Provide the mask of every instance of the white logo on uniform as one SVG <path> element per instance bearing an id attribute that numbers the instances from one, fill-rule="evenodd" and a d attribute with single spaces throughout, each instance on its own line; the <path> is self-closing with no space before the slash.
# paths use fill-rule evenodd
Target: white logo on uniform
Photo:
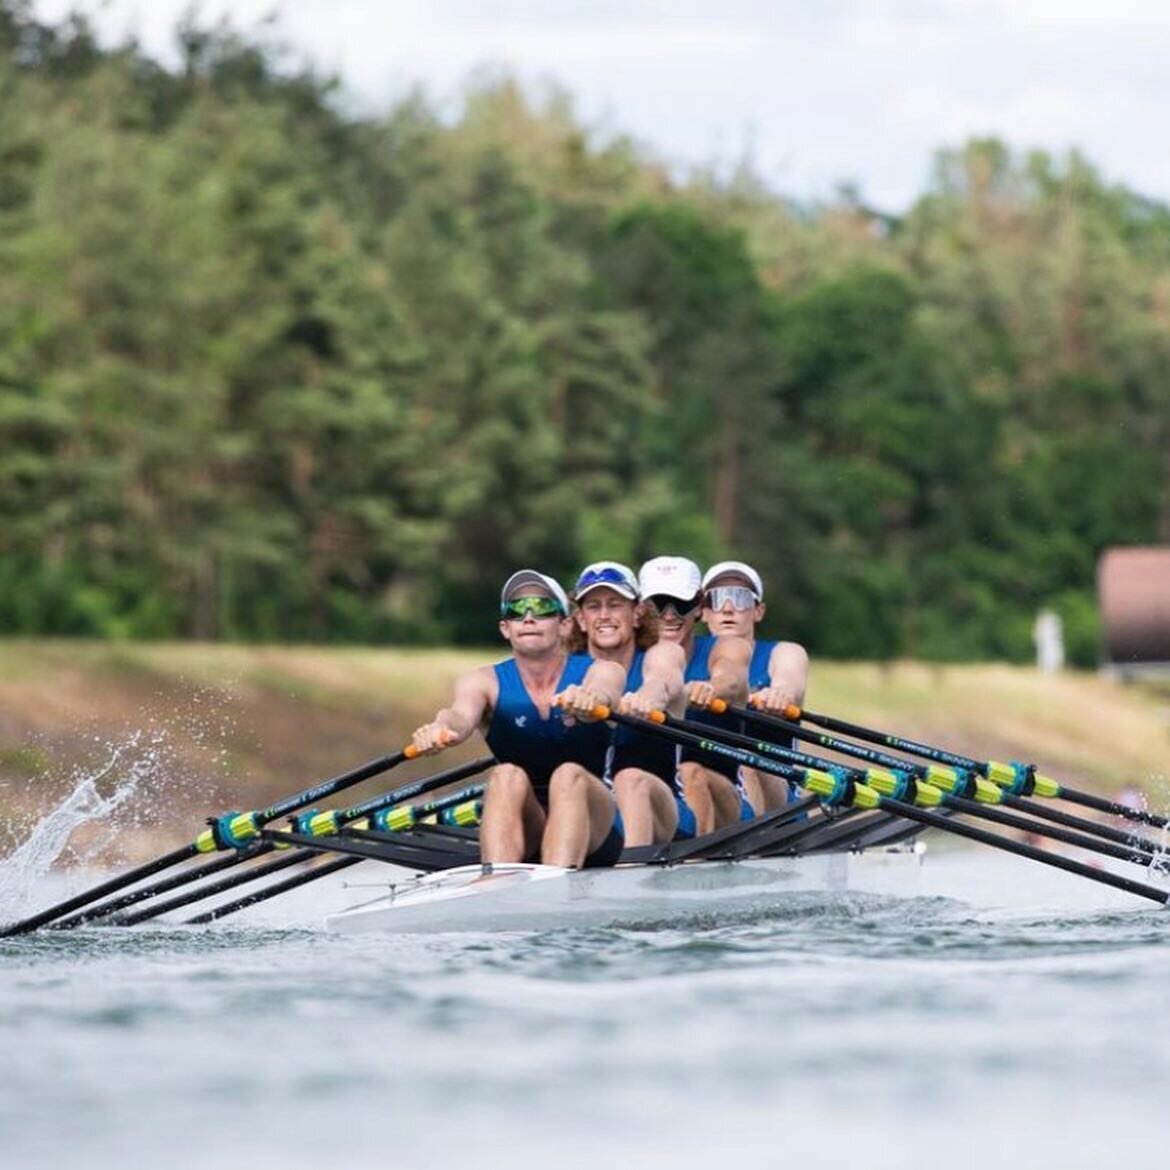
<path id="1" fill-rule="evenodd" d="M 521 715 L 516 717 L 514 721 L 517 726 L 522 728 L 525 726 L 527 719 L 527 715 Z"/>

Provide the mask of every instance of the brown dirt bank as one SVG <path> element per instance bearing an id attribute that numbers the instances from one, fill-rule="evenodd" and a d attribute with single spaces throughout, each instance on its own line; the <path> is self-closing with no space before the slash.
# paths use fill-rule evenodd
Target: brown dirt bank
<path id="1" fill-rule="evenodd" d="M 497 652 L 72 642 L 0 640 L 0 856 L 22 840 L 33 821 L 55 807 L 85 777 L 104 773 L 96 784 L 102 794 L 135 780 L 135 794 L 102 826 L 76 832 L 67 861 L 91 856 L 105 863 L 146 858 L 191 840 L 207 814 L 264 805 L 403 745 L 411 729 L 445 700 L 454 676 Z M 1079 673 L 1043 677 L 1032 670 L 996 665 L 941 667 L 816 662 L 807 704 L 814 709 L 977 756 L 1029 760 L 1069 785 L 1110 793 L 1131 781 L 1145 788 L 1155 806 L 1170 806 L 1170 707 L 1164 695 Z M 396 783 L 437 769 L 435 762 L 405 766 L 393 775 Z M 351 790 L 348 803 L 383 788 L 389 779 Z M 478 744 L 451 756 L 451 764 L 479 753 Z"/>

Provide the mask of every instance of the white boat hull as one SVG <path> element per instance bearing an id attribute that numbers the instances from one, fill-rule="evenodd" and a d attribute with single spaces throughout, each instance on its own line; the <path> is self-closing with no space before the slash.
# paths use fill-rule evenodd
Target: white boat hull
<path id="1" fill-rule="evenodd" d="M 695 861 L 671 866 L 627 866 L 582 870 L 526 864 L 457 867 L 391 885 L 386 893 L 326 918 L 326 928 L 336 932 L 430 933 L 478 931 L 514 931 L 633 925 L 760 914 L 784 909 L 791 894 L 802 892 L 835 893 L 853 891 L 892 896 L 914 896 L 919 889 L 923 850 L 919 848 L 813 855 L 797 858 L 748 859 L 734 862 Z"/>

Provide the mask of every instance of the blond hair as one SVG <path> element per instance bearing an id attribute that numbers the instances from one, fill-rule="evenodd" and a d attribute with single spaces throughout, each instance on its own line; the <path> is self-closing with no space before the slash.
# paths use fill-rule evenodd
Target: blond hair
<path id="1" fill-rule="evenodd" d="M 635 613 L 641 619 L 635 630 L 635 648 L 644 651 L 656 645 L 659 639 L 659 616 L 654 607 L 644 602 L 635 602 Z M 570 653 L 588 653 L 588 641 L 585 633 L 575 619 L 575 612 L 578 607 L 574 604 L 572 627 L 565 644 Z"/>

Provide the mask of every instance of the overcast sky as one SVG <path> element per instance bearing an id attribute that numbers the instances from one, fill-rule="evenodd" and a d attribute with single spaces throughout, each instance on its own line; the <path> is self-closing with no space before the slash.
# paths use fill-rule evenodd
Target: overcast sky
<path id="1" fill-rule="evenodd" d="M 727 167 L 746 155 L 774 189 L 803 199 L 829 195 L 840 182 L 855 183 L 869 202 L 888 212 L 901 210 L 925 188 L 933 151 L 977 135 L 998 135 L 1018 147 L 1080 148 L 1110 179 L 1170 203 L 1170 151 L 1163 136 L 1170 125 L 1170 0 L 229 0 L 203 0 L 198 11 L 212 21 L 227 11 L 244 31 L 274 11 L 286 40 L 318 66 L 339 74 L 364 110 L 384 109 L 418 82 L 437 100 L 454 104 L 470 72 L 481 65 L 504 67 L 530 83 L 553 79 L 574 95 L 581 120 L 600 131 L 629 133 L 675 167 L 716 162 Z M 37 15 L 54 20 L 73 8 L 88 12 L 106 39 L 133 33 L 152 54 L 173 61 L 172 31 L 188 0 L 36 0 Z"/>

